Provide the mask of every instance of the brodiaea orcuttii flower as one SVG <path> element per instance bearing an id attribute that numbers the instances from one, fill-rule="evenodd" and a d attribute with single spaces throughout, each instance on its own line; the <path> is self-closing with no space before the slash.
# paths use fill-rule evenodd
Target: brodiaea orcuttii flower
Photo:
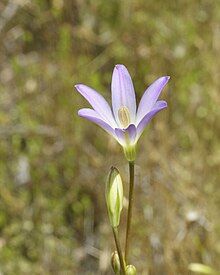
<path id="1" fill-rule="evenodd" d="M 86 118 L 94 122 L 100 126 L 115 138 L 120 143 L 124 150 L 126 158 L 130 161 L 134 160 L 136 156 L 136 145 L 146 125 L 150 120 L 150 119 L 163 109 L 167 107 L 166 101 L 162 100 L 158 100 L 159 95 L 169 79 L 169 76 L 164 76 L 158 79 L 146 90 L 141 99 L 137 110 L 135 93 L 131 77 L 128 71 L 124 65 L 119 64 L 115 66 L 113 73 L 111 86 L 112 104 L 112 111 L 104 97 L 88 86 L 81 84 L 76 85 L 75 87 L 80 94 L 89 102 L 93 109 L 88 108 L 80 109 L 78 113 L 79 116 Z"/>

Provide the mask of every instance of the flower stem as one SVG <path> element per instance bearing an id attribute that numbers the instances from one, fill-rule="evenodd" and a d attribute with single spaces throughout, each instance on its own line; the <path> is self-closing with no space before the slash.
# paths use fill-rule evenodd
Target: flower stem
<path id="1" fill-rule="evenodd" d="M 127 263 L 129 251 L 130 232 L 130 231 L 132 215 L 133 198 L 134 180 L 134 161 L 130 161 L 129 164 L 130 183 L 129 186 L 129 203 L 128 207 L 127 222 L 126 238 L 125 247 L 125 262 Z"/>
<path id="2" fill-rule="evenodd" d="M 117 227 L 112 227 L 113 231 L 114 238 L 118 254 L 120 262 L 121 272 L 122 275 L 126 275 L 125 268 L 125 264 L 121 248 L 118 235 L 118 231 Z"/>

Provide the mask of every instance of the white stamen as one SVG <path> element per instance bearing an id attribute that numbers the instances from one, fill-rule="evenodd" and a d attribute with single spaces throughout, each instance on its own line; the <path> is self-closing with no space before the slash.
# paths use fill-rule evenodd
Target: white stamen
<path id="1" fill-rule="evenodd" d="M 130 114 L 129 109 L 125 106 L 121 106 L 118 111 L 118 116 L 119 120 L 125 130 L 130 124 Z"/>

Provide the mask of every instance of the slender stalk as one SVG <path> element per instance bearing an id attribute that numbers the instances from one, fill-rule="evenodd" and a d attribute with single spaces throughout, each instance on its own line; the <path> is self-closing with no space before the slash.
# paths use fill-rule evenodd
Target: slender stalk
<path id="1" fill-rule="evenodd" d="M 122 275 L 126 275 L 125 269 L 125 265 L 123 256 L 122 251 L 119 240 L 118 233 L 118 229 L 113 227 L 112 226 L 114 238 L 118 254 L 120 262 L 121 271 Z"/>
<path id="2" fill-rule="evenodd" d="M 129 191 L 129 203 L 128 207 L 127 222 L 126 238 L 125 247 L 125 261 L 127 264 L 128 260 L 129 250 L 130 232 L 131 224 L 132 214 L 133 198 L 134 180 L 134 161 L 130 161 L 132 162 L 129 162 L 129 172 L 130 176 Z"/>

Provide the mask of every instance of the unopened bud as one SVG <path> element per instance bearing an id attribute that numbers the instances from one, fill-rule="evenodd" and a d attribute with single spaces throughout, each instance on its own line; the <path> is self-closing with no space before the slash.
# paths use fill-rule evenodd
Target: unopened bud
<path id="1" fill-rule="evenodd" d="M 110 170 L 107 180 L 106 184 L 106 188 L 105 192 L 106 200 L 108 211 L 110 222 L 112 227 L 118 227 L 120 220 L 120 214 L 123 207 L 123 186 L 121 177 L 119 171 L 114 167 L 113 166 Z"/>
<path id="2" fill-rule="evenodd" d="M 118 254 L 118 252 L 116 251 L 112 253 L 111 259 L 111 263 L 113 270 L 115 273 L 116 274 L 120 274 L 120 262 Z"/>
<path id="3" fill-rule="evenodd" d="M 136 270 L 135 266 L 131 265 L 128 265 L 126 268 L 126 275 L 136 275 Z"/>

